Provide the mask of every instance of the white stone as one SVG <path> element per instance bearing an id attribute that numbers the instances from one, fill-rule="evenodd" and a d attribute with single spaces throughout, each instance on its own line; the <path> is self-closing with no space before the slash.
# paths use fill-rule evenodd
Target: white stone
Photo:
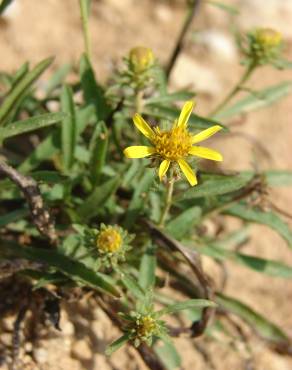
<path id="1" fill-rule="evenodd" d="M 154 14 L 157 20 L 161 22 L 170 23 L 168 22 L 172 21 L 174 13 L 172 11 L 170 7 L 164 4 L 157 4 L 154 10 Z"/>
<path id="2" fill-rule="evenodd" d="M 237 50 L 234 39 L 228 34 L 215 30 L 205 30 L 196 34 L 196 42 L 204 46 L 209 50 L 212 55 L 225 61 L 231 62 L 231 63 L 235 61 L 237 57 Z"/>
<path id="3" fill-rule="evenodd" d="M 179 89 L 189 87 L 194 89 L 195 91 L 212 95 L 217 95 L 221 93 L 222 89 L 222 84 L 218 78 L 218 74 L 213 70 L 202 64 L 185 54 L 181 54 L 172 72 L 171 77 L 171 83 L 172 87 Z"/>
<path id="4" fill-rule="evenodd" d="M 37 348 L 33 350 L 34 357 L 39 364 L 45 364 L 43 363 L 47 362 L 48 357 L 48 353 L 46 349 L 42 348 Z"/>

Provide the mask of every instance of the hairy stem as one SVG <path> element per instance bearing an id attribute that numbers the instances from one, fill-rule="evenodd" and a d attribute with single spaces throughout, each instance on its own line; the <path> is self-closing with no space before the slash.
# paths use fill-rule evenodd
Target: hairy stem
<path id="1" fill-rule="evenodd" d="M 89 16 L 89 11 L 90 1 L 88 0 L 81 0 L 79 1 L 80 5 L 81 19 L 82 20 L 83 34 L 85 46 L 85 51 L 89 60 L 91 60 L 91 50 L 89 32 L 88 22 Z"/>
<path id="2" fill-rule="evenodd" d="M 165 203 L 163 211 L 162 211 L 160 219 L 158 225 L 160 227 L 164 227 L 164 224 L 169 212 L 172 202 L 173 193 L 174 187 L 174 178 L 171 174 L 171 179 L 168 181 L 167 186 L 167 191 Z"/>

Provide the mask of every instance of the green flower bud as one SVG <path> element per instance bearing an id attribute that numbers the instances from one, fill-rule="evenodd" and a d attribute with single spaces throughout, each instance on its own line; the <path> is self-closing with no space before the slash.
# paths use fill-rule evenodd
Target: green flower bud
<path id="1" fill-rule="evenodd" d="M 152 66 L 154 61 L 154 56 L 152 50 L 149 48 L 148 48 L 140 46 L 134 48 L 130 50 L 129 57 L 130 67 L 134 72 L 138 74 L 142 73 Z"/>

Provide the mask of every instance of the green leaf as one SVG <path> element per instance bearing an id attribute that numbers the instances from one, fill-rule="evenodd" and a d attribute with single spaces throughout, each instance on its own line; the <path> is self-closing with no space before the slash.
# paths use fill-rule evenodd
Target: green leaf
<path id="1" fill-rule="evenodd" d="M 145 104 L 146 106 L 150 104 L 161 104 L 170 103 L 178 101 L 186 101 L 192 99 L 195 95 L 194 93 L 186 91 L 182 91 L 178 92 L 169 94 L 162 95 L 155 97 L 151 97 L 147 99 L 146 98 Z"/>
<path id="2" fill-rule="evenodd" d="M 130 334 L 128 333 L 126 334 L 125 334 L 108 346 L 105 352 L 106 355 L 109 356 L 114 352 L 118 350 L 120 348 L 130 340 Z"/>
<path id="3" fill-rule="evenodd" d="M 158 343 L 158 345 L 155 345 L 154 349 L 156 353 L 165 366 L 167 370 L 173 370 L 181 368 L 181 358 L 174 345 L 170 340 L 166 341 L 163 341 L 163 346 L 159 345 L 162 343 Z"/>
<path id="4" fill-rule="evenodd" d="M 291 61 L 284 59 L 280 59 L 278 60 L 274 63 L 274 65 L 275 67 L 281 69 L 292 69 L 292 61 Z"/>
<path id="5" fill-rule="evenodd" d="M 166 229 L 170 235 L 179 240 L 192 230 L 192 229 L 200 220 L 201 212 L 201 208 L 196 206 L 195 206 L 186 210 L 176 217 L 174 218 L 167 224 Z"/>
<path id="6" fill-rule="evenodd" d="M 25 62 L 14 74 L 12 77 L 12 87 L 13 87 L 27 74 L 29 70 L 29 66 L 28 62 Z"/>
<path id="7" fill-rule="evenodd" d="M 288 242 L 288 246 L 292 248 L 292 233 L 288 225 L 276 214 L 272 212 L 264 212 L 258 209 L 248 208 L 248 205 L 241 204 L 237 204 L 227 209 L 224 213 L 232 216 L 240 218 L 246 221 L 253 222 L 266 225 L 268 226 L 277 232 Z"/>
<path id="8" fill-rule="evenodd" d="M 139 285 L 145 290 L 154 287 L 155 283 L 155 273 L 157 261 L 156 256 L 156 247 L 152 245 L 148 245 L 145 252 L 142 257 L 140 265 L 139 274 L 139 279 L 138 277 Z"/>
<path id="9" fill-rule="evenodd" d="M 140 286 L 134 278 L 124 271 L 123 270 L 121 278 L 121 282 L 133 295 L 135 297 L 139 300 L 144 301 L 145 297 L 145 293 L 141 286 Z"/>
<path id="10" fill-rule="evenodd" d="M 234 6 L 232 6 L 228 4 L 222 2 L 210 0 L 208 0 L 207 3 L 220 9 L 227 12 L 232 15 L 237 15 L 239 14 L 239 10 Z"/>
<path id="11" fill-rule="evenodd" d="M 48 82 L 45 88 L 46 95 L 49 96 L 58 86 L 62 85 L 63 82 L 71 70 L 72 69 L 72 65 L 70 64 L 64 64 L 55 72 Z"/>
<path id="12" fill-rule="evenodd" d="M 52 133 L 47 136 L 35 149 L 32 153 L 18 168 L 19 172 L 26 173 L 31 171 L 39 165 L 42 161 L 50 159 L 55 155 L 61 150 L 61 143 L 60 136 L 61 138 L 60 130 L 58 129 Z M 92 118 L 94 113 L 94 110 L 92 106 L 88 106 L 88 107 L 81 109 L 76 112 L 77 130 L 78 135 L 82 133 Z"/>
<path id="13" fill-rule="evenodd" d="M 277 341 L 284 342 L 288 341 L 286 334 L 277 326 L 245 304 L 238 300 L 227 296 L 217 292 L 216 297 L 216 302 L 226 310 L 240 317 L 250 325 L 252 329 L 256 331 L 262 338 L 271 341 Z"/>
<path id="14" fill-rule="evenodd" d="M 278 170 L 269 170 L 264 172 L 264 175 L 269 186 L 291 186 L 292 184 L 292 171 Z"/>
<path id="15" fill-rule="evenodd" d="M 244 113 L 256 110 L 268 106 L 286 96 L 291 93 L 292 89 L 292 82 L 285 81 L 273 86 L 254 92 L 250 95 L 242 99 L 229 108 L 228 107 L 216 115 L 216 118 L 220 119 L 225 118 L 229 118 L 240 113 Z"/>
<path id="16" fill-rule="evenodd" d="M 108 145 L 108 140 L 109 134 L 105 123 L 101 121 L 96 127 L 95 134 L 94 132 L 92 143 L 92 148 L 90 148 L 90 174 L 93 186 L 95 186 L 98 182 L 103 168 L 105 164 Z"/>
<path id="17" fill-rule="evenodd" d="M 0 15 L 3 14 L 7 7 L 11 4 L 13 0 L 2 0 L 1 4 L 0 5 Z"/>
<path id="18" fill-rule="evenodd" d="M 187 309 L 199 307 L 216 307 L 215 303 L 211 301 L 203 299 L 191 299 L 186 301 L 177 303 L 166 307 L 165 308 L 155 312 L 155 317 L 158 318 L 164 315 L 171 314 Z"/>
<path id="19" fill-rule="evenodd" d="M 68 172 L 72 166 L 74 161 L 74 157 L 76 142 L 77 133 L 76 122 L 76 117 L 72 89 L 68 86 L 64 84 L 61 96 L 61 106 L 62 110 L 66 115 L 62 121 L 62 128 L 61 132 L 62 132 L 61 138 L 62 146 L 63 164 L 65 172 Z"/>
<path id="20" fill-rule="evenodd" d="M 18 103 L 25 95 L 31 86 L 48 67 L 52 62 L 54 58 L 48 58 L 41 62 L 31 71 L 24 75 L 24 77 L 9 91 L 4 100 L 1 106 L 0 111 L 0 123 L 4 123 L 6 119 L 14 108 Z"/>
<path id="21" fill-rule="evenodd" d="M 175 198 L 177 200 L 205 197 L 209 197 L 217 195 L 221 195 L 239 190 L 243 187 L 252 179 L 253 175 L 252 173 L 243 173 L 233 176 L 228 176 L 212 174 L 202 174 L 198 185 L 192 188 L 190 188 L 182 194 Z"/>
<path id="22" fill-rule="evenodd" d="M 179 117 L 180 113 L 180 109 L 172 107 L 167 107 L 157 104 L 149 104 L 144 110 L 144 114 L 148 114 L 155 117 L 169 120 L 174 122 Z M 212 119 L 202 117 L 193 113 L 190 117 L 188 123 L 191 128 L 200 129 L 205 129 L 210 127 L 214 125 L 218 125 L 219 124 L 224 127 L 222 124 L 217 122 Z"/>
<path id="23" fill-rule="evenodd" d="M 292 268 L 279 262 L 265 259 L 254 256 L 249 255 L 231 251 L 225 249 L 217 246 L 216 244 L 209 244 L 209 245 L 197 249 L 199 253 L 212 257 L 219 260 L 223 260 L 228 259 L 235 262 L 247 267 L 253 270 L 267 275 L 284 278 L 292 278 Z"/>
<path id="24" fill-rule="evenodd" d="M 100 209 L 109 198 L 116 190 L 121 180 L 119 176 L 117 176 L 109 180 L 108 180 L 99 186 L 95 188 L 91 195 L 85 199 L 84 203 L 78 208 L 77 213 L 80 217 L 80 219 L 84 222 L 89 220 L 100 212 Z"/>
<path id="25" fill-rule="evenodd" d="M 53 125 L 59 122 L 67 116 L 63 113 L 60 112 L 56 113 L 50 113 L 37 116 L 33 117 L 23 120 L 14 122 L 15 123 L 10 123 L 6 126 L 0 128 L 0 138 L 1 140 L 29 132 L 49 126 Z"/>
<path id="26" fill-rule="evenodd" d="M 4 256 L 6 258 L 24 258 L 29 260 L 43 263 L 47 266 L 53 267 L 60 271 L 73 280 L 95 289 L 104 291 L 114 296 L 118 297 L 119 293 L 117 289 L 109 280 L 107 276 L 90 269 L 83 264 L 68 257 L 54 250 L 44 249 L 40 248 L 24 247 L 19 246 L 11 242 L 3 241 L 1 245 L 0 256 Z"/>
<path id="27" fill-rule="evenodd" d="M 145 196 L 153 184 L 155 177 L 152 169 L 145 169 L 145 170 L 135 190 L 131 201 L 127 210 L 126 219 L 124 225 L 127 229 L 131 228 L 135 222 L 137 218 L 141 213 L 145 205 Z"/>
<path id="28" fill-rule="evenodd" d="M 25 209 L 21 209 L 10 212 L 0 216 L 0 227 L 3 227 L 9 224 L 29 215 L 29 210 L 24 208 Z"/>
<path id="29" fill-rule="evenodd" d="M 102 88 L 96 81 L 93 69 L 87 56 L 83 54 L 80 61 L 80 72 L 81 84 L 83 92 L 83 96 L 86 104 L 91 105 L 91 104 L 95 107 L 96 115 L 98 121 L 105 120 L 108 114 L 109 110 L 104 94 L 104 92 Z"/>

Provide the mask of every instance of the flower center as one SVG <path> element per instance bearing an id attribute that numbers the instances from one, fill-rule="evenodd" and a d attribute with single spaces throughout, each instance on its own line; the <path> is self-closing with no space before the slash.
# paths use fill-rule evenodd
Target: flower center
<path id="1" fill-rule="evenodd" d="M 153 332 L 157 329 L 157 325 L 155 320 L 150 316 L 146 315 L 148 316 L 143 316 L 139 319 L 138 319 L 136 324 L 137 326 L 137 335 L 140 337 L 147 337 L 153 334 Z"/>
<path id="2" fill-rule="evenodd" d="M 192 146 L 191 137 L 190 133 L 183 127 L 175 127 L 170 130 L 166 131 L 162 131 L 157 127 L 154 128 L 156 134 L 154 140 L 155 148 L 157 153 L 163 158 L 168 160 L 175 161 L 179 159 L 187 156 L 189 151 Z"/>
<path id="3" fill-rule="evenodd" d="M 97 238 L 96 243 L 99 250 L 104 253 L 113 253 L 117 252 L 120 248 L 122 243 L 122 239 L 120 233 L 113 228 L 109 227 L 102 231 L 101 231 Z"/>
<path id="4" fill-rule="evenodd" d="M 272 29 L 266 28 L 263 29 L 261 29 L 257 30 L 256 37 L 257 40 L 260 45 L 264 48 L 274 47 L 279 46 L 282 40 L 282 34 Z"/>

